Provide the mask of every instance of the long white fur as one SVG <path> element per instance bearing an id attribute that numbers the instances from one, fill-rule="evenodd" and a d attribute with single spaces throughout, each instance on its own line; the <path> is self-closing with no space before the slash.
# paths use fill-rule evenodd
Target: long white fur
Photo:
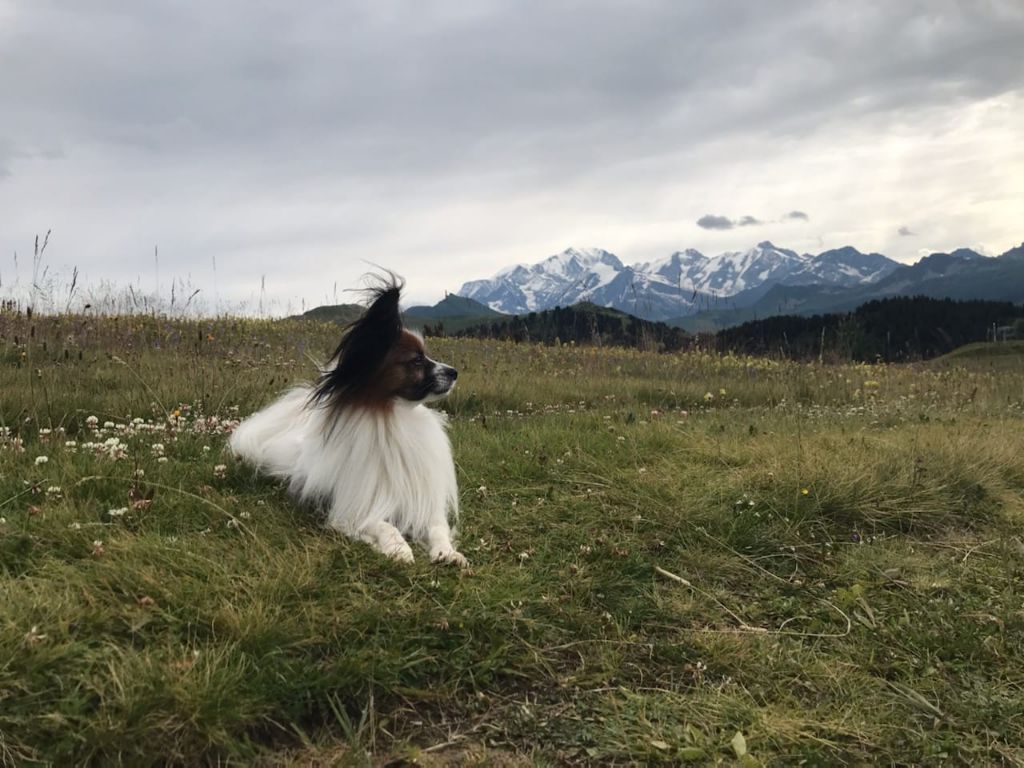
<path id="1" fill-rule="evenodd" d="M 270 475 L 288 480 L 291 492 L 301 500 L 326 506 L 329 526 L 351 537 L 364 539 L 392 558 L 411 562 L 413 554 L 401 534 L 426 543 L 433 559 L 465 565 L 467 563 L 452 545 L 449 514 L 455 519 L 458 512 L 458 490 L 450 443 L 446 433 L 447 416 L 422 405 L 397 399 L 393 408 L 383 413 L 353 406 L 336 411 L 310 400 L 311 387 L 294 387 L 269 406 L 243 421 L 230 437 L 231 452 Z"/>

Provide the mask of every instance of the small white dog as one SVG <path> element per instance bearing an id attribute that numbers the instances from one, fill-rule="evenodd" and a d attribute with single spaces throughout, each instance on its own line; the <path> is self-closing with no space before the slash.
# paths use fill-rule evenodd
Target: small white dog
<path id="1" fill-rule="evenodd" d="M 448 516 L 458 516 L 458 494 L 455 470 L 444 414 L 425 408 L 424 403 L 447 396 L 456 382 L 457 370 L 426 357 L 422 338 L 403 327 L 399 306 L 402 284 L 394 278 L 371 291 L 373 300 L 361 317 L 349 326 L 333 356 L 315 384 L 296 387 L 241 423 L 230 438 L 231 452 L 272 476 L 289 479 L 290 489 L 300 500 L 326 506 L 329 526 L 349 536 L 365 541 L 390 558 L 410 563 L 415 559 L 405 535 L 425 544 L 433 561 L 468 566 L 466 558 L 454 547 Z"/>

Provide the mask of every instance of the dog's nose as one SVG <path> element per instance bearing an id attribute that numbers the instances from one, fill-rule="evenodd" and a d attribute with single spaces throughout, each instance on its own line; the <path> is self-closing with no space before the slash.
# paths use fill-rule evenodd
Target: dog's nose
<path id="1" fill-rule="evenodd" d="M 450 367 L 448 372 L 452 380 L 456 380 L 458 377 L 458 371 L 455 369 Z"/>

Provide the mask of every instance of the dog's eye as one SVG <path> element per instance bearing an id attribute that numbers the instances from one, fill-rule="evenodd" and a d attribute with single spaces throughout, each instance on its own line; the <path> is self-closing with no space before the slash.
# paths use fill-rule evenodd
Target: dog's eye
<path id="1" fill-rule="evenodd" d="M 425 356 L 421 354 L 409 361 L 409 364 L 414 367 L 423 367 L 426 362 Z"/>

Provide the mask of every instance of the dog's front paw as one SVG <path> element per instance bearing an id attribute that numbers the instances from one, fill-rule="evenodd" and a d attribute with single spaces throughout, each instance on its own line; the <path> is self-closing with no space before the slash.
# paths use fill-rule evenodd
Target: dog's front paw
<path id="1" fill-rule="evenodd" d="M 406 541 L 399 539 L 400 540 L 389 544 L 383 551 L 386 556 L 391 559 L 401 563 L 410 564 L 414 563 L 415 559 L 412 549 Z"/>
<path id="2" fill-rule="evenodd" d="M 431 559 L 433 563 L 455 565 L 460 568 L 464 569 L 469 567 L 469 562 L 465 556 L 453 548 L 447 548 L 434 550 L 431 554 Z"/>

